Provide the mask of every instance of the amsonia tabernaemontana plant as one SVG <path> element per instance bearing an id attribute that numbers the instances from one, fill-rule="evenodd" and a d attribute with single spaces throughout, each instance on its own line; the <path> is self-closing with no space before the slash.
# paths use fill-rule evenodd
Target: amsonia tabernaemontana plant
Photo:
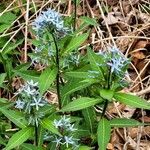
<path id="1" fill-rule="evenodd" d="M 36 73 L 32 74 L 33 78 L 28 78 L 29 74 L 25 75 L 19 74 L 24 80 L 19 89 L 15 93 L 15 102 L 8 102 L 1 100 L 0 112 L 8 118 L 16 129 L 11 132 L 1 133 L 0 138 L 4 139 L 4 134 L 7 134 L 8 143 L 3 140 L 2 148 L 6 150 L 15 149 L 28 149 L 67 150 L 88 150 L 93 149 L 106 150 L 111 134 L 111 128 L 116 127 L 129 127 L 143 125 L 145 124 L 132 119 L 122 118 L 108 118 L 106 115 L 107 106 L 111 103 L 115 101 L 134 107 L 144 109 L 150 109 L 150 104 L 145 100 L 131 94 L 120 92 L 129 85 L 126 80 L 127 70 L 130 63 L 130 59 L 126 58 L 120 50 L 115 46 L 109 46 L 105 49 L 95 53 L 91 47 L 86 48 L 87 51 L 85 55 L 81 55 L 78 49 L 85 41 L 89 35 L 89 31 L 87 32 L 88 25 L 96 26 L 97 24 L 95 20 L 87 17 L 82 17 L 80 18 L 83 22 L 80 27 L 76 29 L 76 17 L 72 17 L 71 21 L 69 22 L 54 10 L 49 8 L 41 13 L 32 23 L 32 27 L 35 38 L 31 40 L 34 46 L 34 51 L 28 54 L 31 59 L 31 63 L 28 68 L 24 66 L 15 72 L 23 71 L 23 69 L 33 68 L 37 65 L 42 65 L 44 69 L 40 74 Z M 58 104 L 51 103 L 48 99 L 47 92 L 48 90 L 57 94 Z M 102 110 L 99 112 L 96 110 L 98 109 Z M 30 72 L 32 70 L 25 70 Z"/>

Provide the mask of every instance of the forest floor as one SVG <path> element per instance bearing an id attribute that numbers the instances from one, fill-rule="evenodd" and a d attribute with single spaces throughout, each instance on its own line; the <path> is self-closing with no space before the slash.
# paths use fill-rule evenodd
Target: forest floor
<path id="1" fill-rule="evenodd" d="M 88 44 L 92 45 L 95 51 L 101 50 L 111 45 L 115 45 L 123 52 L 125 56 L 131 58 L 131 64 L 128 71 L 128 80 L 131 85 L 123 90 L 129 92 L 130 92 L 143 98 L 150 101 L 150 0 L 82 0 L 78 0 L 76 26 L 77 29 L 81 23 L 80 16 L 88 16 L 91 18 L 95 18 L 99 25 L 94 27 L 92 25 L 90 28 L 90 35 L 88 39 L 80 48 L 81 52 L 83 51 Z M 28 36 L 32 37 L 32 33 L 30 33 L 31 22 L 32 22 L 37 14 L 43 10 L 50 7 L 55 9 L 65 16 L 72 16 L 74 13 L 74 3 L 70 0 L 28 0 L 24 2 L 21 0 L 12 0 L 14 1 L 6 0 L 1 0 L 0 5 L 0 17 L 3 13 L 12 11 L 16 13 L 17 17 L 8 30 L 4 30 L 0 28 L 0 38 L 4 37 L 9 35 L 9 40 L 15 42 L 16 37 L 15 37 L 18 32 L 21 32 L 24 36 L 24 41 L 22 45 L 17 47 L 18 51 L 22 54 L 20 58 L 18 58 L 20 62 L 28 62 L 27 52 L 32 50 L 32 45 L 28 40 Z M 139 127 L 118 129 L 113 130 L 110 142 L 107 148 L 110 150 L 124 150 L 122 149 L 133 150 L 150 150 L 150 126 L 143 127 Z M 150 110 L 146 110 L 136 109 L 129 107 L 123 104 L 115 103 L 108 107 L 107 112 L 108 115 L 121 117 L 132 118 L 145 123 L 150 123 Z M 13 86 L 17 86 L 18 82 L 17 79 L 14 79 Z"/>

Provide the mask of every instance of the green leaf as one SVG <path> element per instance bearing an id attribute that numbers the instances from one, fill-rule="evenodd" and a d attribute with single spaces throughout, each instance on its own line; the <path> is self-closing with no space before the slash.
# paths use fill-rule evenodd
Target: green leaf
<path id="1" fill-rule="evenodd" d="M 85 23 L 89 25 L 97 26 L 98 24 L 95 18 L 85 17 L 87 16 L 83 16 L 79 18 Z"/>
<path id="2" fill-rule="evenodd" d="M 31 80 L 31 79 L 35 81 L 38 81 L 39 79 L 39 75 L 36 71 L 28 70 L 23 71 L 25 70 L 14 70 L 12 71 L 16 74 L 14 75 L 19 75 L 21 77 L 26 80 Z"/>
<path id="3" fill-rule="evenodd" d="M 70 42 L 68 44 L 64 51 L 65 55 L 67 52 L 67 54 L 72 51 L 79 47 L 79 45 L 80 47 L 82 43 L 88 38 L 89 34 L 90 33 L 85 33 L 78 36 L 74 37 L 73 36 Z"/>
<path id="4" fill-rule="evenodd" d="M 150 103 L 147 102 L 147 101 L 136 96 L 124 93 L 123 93 L 117 92 L 119 93 L 114 93 L 114 97 L 116 100 L 121 102 L 127 105 L 137 108 L 150 109 Z"/>
<path id="5" fill-rule="evenodd" d="M 110 119 L 110 124 L 112 127 L 116 127 L 120 128 L 127 127 L 140 126 L 145 124 L 143 123 L 141 123 L 133 119 L 121 118 L 116 118 L 111 120 Z"/>
<path id="6" fill-rule="evenodd" d="M 102 68 L 98 65 L 98 63 L 103 64 L 103 61 L 102 61 L 100 56 L 96 55 L 92 49 L 88 48 L 88 58 L 90 62 L 91 67 L 94 71 L 98 71 L 99 73 L 99 75 L 103 82 L 104 80 L 105 82 L 105 80 Z"/>
<path id="7" fill-rule="evenodd" d="M 0 145 L 2 145 L 6 146 L 5 140 L 0 136 Z"/>
<path id="8" fill-rule="evenodd" d="M 31 65 L 31 63 L 24 63 L 22 64 L 21 64 L 15 67 L 15 70 L 20 70 L 24 71 L 28 69 Z"/>
<path id="9" fill-rule="evenodd" d="M 56 77 L 57 73 L 56 69 L 51 70 L 51 68 L 46 68 L 40 76 L 39 79 L 39 87 L 41 95 L 43 95 L 43 94 L 47 89 L 48 91 L 48 89 L 50 86 L 54 81 Z"/>
<path id="10" fill-rule="evenodd" d="M 1 25 L 0 26 L 0 33 L 3 33 L 6 29 L 10 27 L 10 24 L 3 24 Z"/>
<path id="11" fill-rule="evenodd" d="M 83 98 L 79 98 L 75 100 L 74 100 L 67 105 L 63 107 L 60 111 L 62 112 L 71 111 L 75 111 L 83 109 L 88 107 L 93 106 L 98 103 L 102 102 L 102 99 L 98 99 L 85 97 L 81 97 Z"/>
<path id="12" fill-rule="evenodd" d="M 24 39 L 18 39 L 15 43 L 11 42 L 6 46 L 2 53 L 4 54 L 2 55 L 5 55 L 11 52 L 11 55 L 13 51 L 11 50 L 15 50 L 19 45 L 23 43 Z"/>
<path id="13" fill-rule="evenodd" d="M 110 101 L 111 101 L 113 97 L 114 91 L 113 91 L 109 89 L 101 89 L 100 91 L 100 95 L 101 97 Z"/>
<path id="14" fill-rule="evenodd" d="M 41 112 L 44 116 L 50 114 L 51 114 L 56 111 L 56 107 L 54 105 L 46 104 L 48 105 L 44 105 L 44 106 L 39 108 L 40 114 Z"/>
<path id="15" fill-rule="evenodd" d="M 80 145 L 79 150 L 92 150 L 93 148 L 86 146 L 81 146 Z"/>
<path id="16" fill-rule="evenodd" d="M 16 19 L 16 15 L 10 12 L 6 12 L 8 13 L 4 13 L 1 17 L 0 15 L 0 23 L 3 23 L 10 24 Z"/>
<path id="17" fill-rule="evenodd" d="M 5 79 L 6 75 L 6 73 L 1 73 L 0 76 L 0 87 L 2 85 Z"/>
<path id="18" fill-rule="evenodd" d="M 43 144 L 44 139 L 45 129 L 41 126 L 39 126 L 38 131 L 38 147 L 41 147 Z"/>
<path id="19" fill-rule="evenodd" d="M 70 77 L 77 78 L 79 78 L 83 79 L 88 78 L 89 73 L 87 72 L 81 72 L 73 71 L 71 72 L 66 72 L 66 75 Z"/>
<path id="20" fill-rule="evenodd" d="M 110 139 L 111 133 L 111 128 L 110 124 L 108 120 L 104 118 L 102 118 L 99 123 L 98 126 L 97 135 L 98 135 L 97 139 L 98 137 L 98 141 L 99 149 L 102 150 L 106 150 L 107 145 Z"/>
<path id="21" fill-rule="evenodd" d="M 61 136 L 61 135 L 58 130 L 54 125 L 54 122 L 48 118 L 46 118 L 42 120 L 41 123 L 42 127 L 46 129 L 47 129 L 53 133 L 58 135 Z"/>
<path id="22" fill-rule="evenodd" d="M 94 134 L 94 124 L 96 120 L 96 115 L 94 109 L 95 108 L 90 107 L 88 108 L 82 110 L 84 111 L 82 111 L 86 124 L 86 125 L 90 130 L 91 133 Z"/>
<path id="23" fill-rule="evenodd" d="M 28 128 L 24 128 L 16 133 L 10 138 L 6 147 L 5 150 L 10 150 L 20 145 L 24 142 L 31 137 L 32 137 L 34 130 L 34 128 L 30 127 L 26 127 Z"/>
<path id="24" fill-rule="evenodd" d="M 24 117 L 24 114 L 20 112 L 12 110 L 9 110 L 2 107 L 0 107 L 0 111 L 11 121 L 17 126 L 21 128 L 25 128 L 27 125 L 28 124 Z"/>
<path id="25" fill-rule="evenodd" d="M 38 146 L 39 147 L 32 145 L 34 144 L 23 143 L 22 146 L 21 144 L 19 148 L 21 148 L 21 150 L 43 150 L 43 148 Z"/>
<path id="26" fill-rule="evenodd" d="M 93 80 L 81 80 L 83 81 L 79 80 L 73 80 L 68 83 L 63 87 L 62 91 L 62 95 L 63 97 L 68 95 L 72 93 L 85 88 L 91 85 L 95 82 L 94 78 Z"/>
<path id="27" fill-rule="evenodd" d="M 7 109 L 13 106 L 14 104 L 10 102 L 4 102 L 3 99 L 0 99 L 0 111 L 3 109 Z"/>
<path id="28" fill-rule="evenodd" d="M 0 102 L 3 103 L 8 103 L 10 101 L 8 99 L 4 98 L 0 98 Z"/>

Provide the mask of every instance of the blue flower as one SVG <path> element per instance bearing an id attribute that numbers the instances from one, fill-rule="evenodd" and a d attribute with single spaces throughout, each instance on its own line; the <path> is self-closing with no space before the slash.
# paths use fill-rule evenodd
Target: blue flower
<path id="1" fill-rule="evenodd" d="M 24 102 L 19 99 L 16 101 L 16 105 L 15 108 L 22 109 L 24 108 L 25 102 Z"/>
<path id="2" fill-rule="evenodd" d="M 119 75 L 120 74 L 121 75 L 123 71 L 122 69 L 128 64 L 129 64 L 129 60 L 124 57 L 120 55 L 119 57 L 115 57 L 111 59 L 111 61 L 107 63 L 111 68 L 111 73 L 113 73 L 113 72 Z"/>
<path id="3" fill-rule="evenodd" d="M 60 127 L 65 128 L 71 125 L 70 122 L 70 118 L 66 118 L 65 114 L 63 117 L 62 116 L 60 120 L 56 120 L 55 118 L 54 123 L 54 124 L 56 128 Z"/>
<path id="4" fill-rule="evenodd" d="M 109 61 L 108 59 L 107 66 L 108 64 L 111 68 L 111 73 L 115 73 L 117 75 L 123 75 L 124 73 L 124 72 L 123 68 L 129 64 L 129 59 L 125 57 L 121 51 L 116 47 L 112 47 L 107 49 L 109 50 L 111 54 L 110 57 L 111 57 Z"/>
<path id="5" fill-rule="evenodd" d="M 51 141 L 55 143 L 56 143 L 56 148 L 59 144 L 63 144 L 62 141 L 62 137 L 56 137 L 55 135 L 55 140 Z"/>
<path id="6" fill-rule="evenodd" d="M 66 136 L 64 136 L 64 141 L 65 139 L 64 144 L 66 144 L 67 149 L 69 145 L 70 144 L 74 146 L 78 145 L 76 143 L 77 140 L 78 142 L 78 139 L 76 139 L 71 136 L 72 137 Z"/>
<path id="7" fill-rule="evenodd" d="M 39 108 L 39 107 L 43 107 L 45 105 L 46 101 L 44 100 L 42 99 L 44 98 L 38 97 L 40 98 L 34 97 L 33 98 L 33 102 L 29 105 L 31 106 L 35 106 L 35 107 L 38 112 Z"/>
<path id="8" fill-rule="evenodd" d="M 42 12 L 35 20 L 32 24 L 33 26 L 33 30 L 35 30 L 39 36 L 41 34 L 46 30 L 51 30 L 53 29 L 61 33 L 65 33 L 64 34 L 68 32 L 69 31 L 68 28 L 64 27 L 64 22 L 60 14 L 54 10 L 53 10 L 49 8 L 49 9 L 46 10 L 48 11 L 42 11 Z"/>

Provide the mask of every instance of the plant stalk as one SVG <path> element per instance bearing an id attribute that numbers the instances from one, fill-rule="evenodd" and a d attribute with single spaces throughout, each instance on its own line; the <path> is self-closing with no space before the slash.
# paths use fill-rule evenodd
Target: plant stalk
<path id="1" fill-rule="evenodd" d="M 35 122 L 35 146 L 38 146 L 38 128 Z"/>
<path id="2" fill-rule="evenodd" d="M 61 109 L 61 102 L 60 89 L 60 85 L 59 81 L 60 77 L 60 68 L 59 55 L 59 51 L 56 39 L 53 33 L 52 34 L 52 35 L 56 49 L 56 64 L 57 70 L 56 83 L 57 93 L 59 105 L 59 109 Z"/>
<path id="3" fill-rule="evenodd" d="M 104 103 L 103 112 L 102 110 L 101 118 L 105 115 L 108 104 L 108 100 L 106 99 Z M 111 66 L 109 70 L 108 78 L 107 81 L 108 79 L 107 85 L 107 89 L 110 89 L 111 75 Z"/>

